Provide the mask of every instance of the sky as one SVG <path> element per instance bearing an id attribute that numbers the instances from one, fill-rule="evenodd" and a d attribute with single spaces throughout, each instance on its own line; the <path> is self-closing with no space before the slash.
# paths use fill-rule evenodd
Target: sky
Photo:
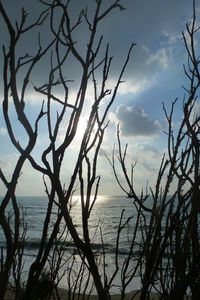
<path id="1" fill-rule="evenodd" d="M 162 156 L 166 152 L 167 144 L 166 136 L 163 131 L 167 130 L 167 125 L 162 106 L 163 101 L 169 110 L 171 103 L 175 98 L 179 99 L 175 114 L 175 127 L 182 118 L 181 107 L 184 91 L 182 87 L 188 84 L 182 67 L 187 58 L 182 38 L 182 32 L 185 28 L 185 24 L 191 20 L 192 14 L 192 1 L 184 0 L 170 0 L 166 1 L 154 0 L 122 0 L 121 3 L 127 10 L 115 10 L 105 19 L 98 32 L 98 37 L 103 33 L 103 48 L 109 40 L 110 53 L 113 57 L 112 67 L 110 73 L 109 84 L 113 86 L 125 59 L 131 43 L 136 43 L 131 55 L 130 61 L 123 78 L 125 82 L 121 85 L 115 100 L 108 114 L 109 125 L 106 131 L 99 158 L 97 173 L 101 174 L 100 194 L 122 194 L 115 181 L 112 170 L 105 156 L 111 157 L 113 145 L 116 141 L 116 125 L 120 123 L 120 128 L 122 144 L 128 143 L 127 162 L 128 166 L 135 162 L 137 163 L 134 172 L 134 182 L 137 193 L 146 186 L 147 180 L 149 185 L 154 186 L 157 172 Z M 0 166 L 6 177 L 10 178 L 18 157 L 18 153 L 9 139 L 2 112 L 3 89 L 2 74 L 2 49 L 0 56 L 1 61 L 0 102 L 0 138 L 1 142 L 0 153 Z M 32 85 L 41 85 L 48 80 L 50 65 L 50 53 L 33 72 L 26 96 L 26 112 L 31 122 L 33 122 L 41 108 L 42 96 L 33 92 Z M 42 176 L 34 171 L 27 162 L 20 177 L 17 191 L 17 195 L 44 195 Z M 35 19 L 43 7 L 38 0 L 26 0 L 10 1 L 1 0 L 14 25 L 16 21 L 20 16 L 22 6 L 29 12 L 28 23 Z M 62 170 L 63 182 L 67 182 L 71 176 L 74 161 L 87 119 L 87 110 L 92 104 L 92 88 L 89 84 L 87 96 L 87 105 L 81 118 L 76 140 L 70 149 L 70 159 L 66 159 Z M 40 32 L 42 45 L 47 44 L 51 37 L 48 21 L 41 27 L 34 30 L 31 35 L 24 36 L 17 49 L 17 54 L 34 52 L 37 45 L 38 30 Z M 34 157 L 39 160 L 48 140 L 45 123 L 42 119 L 40 126 L 37 146 L 33 153 Z M 73 0 L 70 9 L 70 15 L 73 20 L 82 8 L 88 7 L 89 14 L 94 9 L 95 0 Z M 26 144 L 25 134 L 18 121 L 15 113 L 11 104 L 9 113 L 17 136 L 22 145 Z M 75 32 L 78 50 L 83 51 L 87 46 L 87 36 L 86 25 Z M 78 79 L 80 74 L 80 67 L 72 61 L 66 66 L 66 76 L 70 79 Z M 8 33 L 1 17 L 0 18 L 1 49 L 3 44 L 8 45 Z M 77 81 L 70 85 L 70 94 L 73 98 L 76 93 Z M 59 134 L 61 140 L 67 124 L 63 124 Z M 113 1 L 103 0 L 103 7 L 107 7 Z M 4 194 L 5 190 L 3 184 L 0 182 L 0 195 Z M 23 72 L 20 72 L 18 82 L 20 88 L 20 81 L 23 77 Z"/>

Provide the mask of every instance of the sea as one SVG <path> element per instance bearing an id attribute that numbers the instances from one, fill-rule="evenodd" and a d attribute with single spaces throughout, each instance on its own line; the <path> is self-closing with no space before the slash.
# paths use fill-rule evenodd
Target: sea
<path id="1" fill-rule="evenodd" d="M 121 231 L 119 239 L 118 262 L 119 270 L 123 268 L 123 265 L 127 258 L 129 253 L 129 247 L 135 224 L 138 214 L 132 199 L 120 196 L 111 196 L 99 195 L 93 207 L 89 221 L 89 227 L 92 247 L 99 260 L 101 266 L 103 261 L 108 279 L 112 276 L 116 265 L 116 244 L 120 218 L 121 218 L 121 225 L 126 224 Z M 47 197 L 28 197 L 18 197 L 17 200 L 20 207 L 24 212 L 24 218 L 27 228 L 25 242 L 23 262 L 24 262 L 24 269 L 22 275 L 24 281 L 26 280 L 28 269 L 36 257 L 38 251 L 43 229 L 43 223 L 45 218 L 48 202 Z M 65 226 L 64 220 L 61 224 L 61 236 L 58 245 L 62 245 L 63 257 L 66 263 L 63 263 L 60 272 L 62 273 L 59 280 L 59 286 L 65 288 L 69 283 L 67 270 L 70 270 L 71 277 L 75 278 L 81 267 L 81 260 L 67 231 L 62 231 Z M 82 235 L 81 201 L 79 196 L 73 196 L 71 214 L 72 219 L 75 225 L 77 231 L 81 237 Z M 140 275 L 136 272 L 135 276 L 126 289 L 129 291 L 140 288 Z M 118 272 L 112 288 L 112 293 L 118 293 L 120 289 L 121 274 Z M 141 240 L 142 229 L 138 231 L 137 236 L 138 247 L 136 244 L 133 250 L 135 254 L 139 253 L 139 247 Z M 0 227 L 0 248 L 6 248 L 5 238 Z M 51 219 L 51 225 L 54 224 L 57 213 L 57 208 L 55 204 Z M 12 209 L 10 205 L 7 210 L 7 214 L 12 214 Z M 52 230 L 50 225 L 49 232 Z M 126 223 L 127 219 L 130 222 Z M 101 272 L 104 272 L 103 267 Z M 87 276 L 82 277 L 87 278 Z"/>

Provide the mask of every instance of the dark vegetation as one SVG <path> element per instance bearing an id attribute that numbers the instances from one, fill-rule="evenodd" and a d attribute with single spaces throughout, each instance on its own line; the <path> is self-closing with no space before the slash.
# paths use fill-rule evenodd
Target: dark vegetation
<path id="1" fill-rule="evenodd" d="M 82 262 L 76 276 L 73 276 L 74 260 L 73 255 L 69 258 L 70 267 L 65 269 L 69 276 L 67 288 L 70 299 L 73 299 L 73 292 L 85 294 L 87 285 L 91 279 L 100 300 L 110 299 L 110 291 L 117 275 L 121 273 L 121 299 L 123 299 L 128 285 L 138 273 L 141 278 L 141 300 L 146 298 L 154 287 L 163 299 L 182 299 L 186 293 L 193 299 L 198 299 L 200 292 L 200 251 L 199 228 L 200 191 L 199 146 L 199 116 L 193 113 L 197 101 L 200 82 L 199 59 L 196 47 L 199 31 L 196 19 L 195 2 L 193 4 L 193 20 L 187 26 L 183 38 L 189 62 L 184 68 L 188 81 L 182 105 L 183 118 L 177 131 L 173 130 L 173 113 L 177 106 L 178 100 L 173 101 L 170 113 L 163 107 L 168 125 L 167 139 L 168 143 L 168 153 L 162 158 L 155 187 L 142 191 L 140 197 L 136 194 L 133 183 L 134 166 L 131 166 L 131 175 L 127 172 L 126 157 L 128 149 L 121 146 L 119 126 L 117 131 L 118 147 L 113 149 L 113 155 L 108 159 L 118 183 L 126 195 L 133 200 L 133 205 L 138 214 L 129 242 L 129 248 L 122 267 L 118 264 L 120 234 L 129 223 L 129 218 L 124 222 L 123 217 L 119 221 L 116 244 L 115 269 L 112 275 L 107 276 L 103 240 L 101 252 L 103 259 L 99 260 L 92 247 L 90 232 L 88 224 L 91 212 L 97 198 L 100 179 L 97 172 L 98 157 L 107 124 L 106 117 L 116 95 L 131 54 L 134 44 L 130 47 L 115 84 L 112 90 L 106 88 L 109 77 L 112 59 L 109 55 L 109 43 L 105 48 L 102 57 L 103 37 L 97 34 L 98 25 L 115 10 L 124 10 L 119 0 L 115 1 L 109 6 L 104 6 L 102 0 L 96 0 L 93 16 L 89 15 L 87 9 L 82 9 L 75 22 L 69 14 L 71 1 L 54 0 L 49 2 L 41 1 L 46 8 L 32 24 L 27 23 L 27 12 L 22 8 L 21 19 L 14 23 L 0 0 L 0 12 L 8 31 L 9 41 L 3 47 L 3 113 L 7 129 L 11 142 L 18 151 L 19 155 L 15 165 L 11 179 L 7 179 L 5 174 L 0 169 L 0 177 L 6 188 L 0 207 L 0 225 L 6 241 L 6 249 L 1 248 L 0 267 L 0 296 L 3 300 L 8 285 L 12 282 L 16 291 L 16 299 L 39 299 L 38 291 L 50 294 L 56 289 L 63 275 L 58 272 L 67 261 L 63 261 L 64 251 L 60 242 L 63 234 L 70 236 Z M 22 282 L 24 254 L 24 245 L 26 238 L 26 214 L 20 209 L 16 195 L 16 189 L 24 165 L 26 161 L 42 176 L 48 200 L 48 205 L 38 252 L 29 270 L 26 283 Z M 76 136 L 78 123 L 85 107 L 87 87 L 93 83 L 94 99 L 89 112 L 87 126 L 68 182 L 64 185 L 61 179 L 62 164 Z M 34 87 L 35 91 L 42 95 L 45 99 L 41 106 L 41 110 L 32 125 L 26 113 L 26 101 L 32 73 L 42 59 L 48 55 L 51 67 L 45 83 Z M 52 39 L 44 46 L 38 37 L 38 47 L 35 54 L 17 53 L 17 47 L 24 35 L 31 34 L 33 30 L 40 28 L 48 21 Z M 77 81 L 77 93 L 72 102 L 69 97 L 71 79 L 66 79 L 65 68 L 67 61 L 74 60 L 80 67 L 80 77 Z M 81 197 L 82 219 L 82 236 L 78 233 L 70 214 L 73 204 L 71 200 L 75 189 L 78 189 Z M 49 143 L 41 155 L 41 162 L 37 161 L 32 154 L 37 144 L 41 119 L 46 119 Z M 9 109 L 12 103 L 18 119 L 26 134 L 26 145 L 22 146 L 16 137 Z M 74 32 L 85 23 L 88 30 L 88 40 L 84 52 L 80 52 L 73 37 Z M 68 120 L 62 143 L 58 139 L 59 131 L 64 120 Z M 49 233 L 53 207 L 57 207 L 57 216 L 53 227 Z M 134 250 L 137 244 L 137 235 L 140 231 L 141 237 L 140 251 L 136 254 Z M 121 168 L 125 183 L 119 181 L 117 163 Z M 58 98 L 55 89 L 59 86 L 62 90 L 62 98 Z M 55 102 L 58 110 L 56 120 L 52 116 Z M 7 215 L 7 208 L 11 203 L 13 210 L 13 215 Z M 146 205 L 150 196 L 153 198 L 153 207 Z M 55 25 L 55 16 L 60 13 L 59 24 Z M 65 228 L 61 227 L 61 220 L 64 220 Z M 175 192 L 171 187 L 172 183 L 176 185 Z M 101 74 L 101 79 L 96 80 L 97 74 Z M 83 278 L 89 278 L 84 281 L 86 286 L 82 286 Z"/>

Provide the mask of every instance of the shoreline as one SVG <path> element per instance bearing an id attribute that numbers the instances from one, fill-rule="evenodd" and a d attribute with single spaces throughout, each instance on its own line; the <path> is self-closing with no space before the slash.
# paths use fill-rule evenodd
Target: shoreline
<path id="1" fill-rule="evenodd" d="M 139 300 L 140 295 L 140 291 L 135 290 L 135 291 L 130 292 L 125 294 L 125 296 L 124 300 Z M 61 300 L 69 300 L 68 293 L 67 289 L 61 288 L 59 286 L 58 290 L 59 296 Z M 15 295 L 15 291 L 11 288 L 8 288 L 6 294 L 5 299 L 3 300 L 14 300 Z M 151 292 L 150 295 L 149 299 L 152 300 L 157 300 L 159 299 L 159 295 L 157 293 Z M 98 296 L 96 295 L 88 295 L 87 298 L 87 300 L 98 300 Z M 120 300 L 120 294 L 115 294 L 111 295 L 111 297 L 112 300 Z M 50 300 L 54 300 L 59 299 L 56 297 L 56 293 L 54 291 L 54 295 L 51 296 Z M 77 295 L 75 294 L 74 300 L 82 299 L 81 295 Z"/>
<path id="2" fill-rule="evenodd" d="M 124 300 L 139 300 L 141 292 L 139 290 L 135 290 L 131 292 L 127 292 L 125 295 Z M 67 289 L 61 288 L 59 286 L 58 291 L 60 299 L 61 300 L 69 300 L 68 293 Z M 5 299 L 3 300 L 14 300 L 15 295 L 15 291 L 11 288 L 8 288 L 6 294 Z M 159 294 L 155 292 L 151 292 L 149 295 L 148 300 L 159 300 L 160 298 Z M 87 298 L 87 300 L 98 300 L 98 296 L 96 295 L 88 295 L 85 299 Z M 119 294 L 114 294 L 110 296 L 112 300 L 120 300 L 121 295 Z M 82 299 L 81 295 L 77 295 L 75 294 L 73 299 L 76 300 L 80 300 Z M 54 291 L 54 295 L 51 296 L 50 300 L 56 300 L 58 299 L 55 292 Z M 186 297 L 185 295 L 184 299 L 191 299 L 190 297 Z M 44 300 L 46 299 L 45 297 Z"/>
<path id="3" fill-rule="evenodd" d="M 138 290 L 134 290 L 134 291 L 126 293 L 124 299 L 125 300 L 139 300 L 141 292 Z M 68 293 L 67 289 L 61 288 L 59 286 L 58 291 L 60 299 L 61 300 L 69 300 Z M 15 293 L 13 289 L 8 287 L 6 295 L 4 300 L 14 300 L 15 296 Z M 149 295 L 148 300 L 157 300 L 161 299 L 158 293 L 154 292 L 151 292 Z M 96 295 L 89 295 L 84 298 L 84 299 L 91 300 L 98 300 L 98 296 Z M 114 294 L 110 296 L 112 300 L 120 300 L 121 295 L 119 294 Z M 82 299 L 81 295 L 74 294 L 76 295 L 72 298 L 75 300 L 80 300 Z M 51 296 L 50 300 L 56 300 L 58 299 L 55 292 L 54 291 L 54 295 Z M 190 300 L 191 298 L 192 297 L 185 296 L 184 298 L 185 300 L 189 299 Z M 171 299 L 169 298 L 165 298 L 169 300 Z M 44 300 L 46 299 L 45 297 Z"/>

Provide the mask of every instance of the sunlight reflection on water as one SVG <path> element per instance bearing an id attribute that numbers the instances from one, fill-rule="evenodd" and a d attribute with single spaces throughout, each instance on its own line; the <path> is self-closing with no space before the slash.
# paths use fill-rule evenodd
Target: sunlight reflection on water
<path id="1" fill-rule="evenodd" d="M 110 196 L 98 196 L 95 204 L 92 210 L 89 222 L 89 227 L 91 242 L 93 249 L 97 255 L 101 255 L 103 247 L 102 244 L 103 243 L 106 256 L 106 271 L 108 276 L 110 277 L 115 267 L 115 256 L 117 232 L 122 211 L 124 208 L 124 213 L 122 221 L 123 223 L 128 217 L 133 216 L 130 222 L 129 231 L 126 229 L 121 232 L 119 248 L 119 264 L 121 267 L 129 251 L 128 242 L 129 234 L 131 235 L 137 213 L 133 204 L 133 200 L 122 197 Z M 40 242 L 47 204 L 47 199 L 44 197 L 19 197 L 19 203 L 25 208 L 26 214 L 26 220 L 28 225 L 27 238 L 25 246 L 26 264 L 25 268 L 26 270 L 33 260 L 37 252 Z M 76 203 L 76 205 L 72 205 L 71 216 L 77 231 L 82 237 L 82 228 L 81 205 L 80 196 L 74 196 L 71 203 Z M 80 266 L 80 258 L 74 250 L 73 244 L 68 237 L 65 246 L 65 259 L 74 253 L 75 256 L 76 265 L 74 273 Z M 135 277 L 128 290 L 132 290 L 134 288 L 139 287 L 139 278 Z M 62 278 L 60 284 L 62 287 L 66 287 L 67 275 Z M 52 224 L 54 223 L 57 212 L 56 206 L 52 215 Z M 4 247 L 5 243 L 2 238 L 2 234 L 0 231 L 1 243 Z M 116 283 L 120 284 L 120 276 L 117 276 Z M 118 288 L 114 288 L 113 292 L 119 292 Z M 140 240 L 140 234 L 137 235 L 138 243 Z M 61 225 L 64 227 L 64 220 Z M 137 247 L 134 252 L 139 250 Z M 65 233 L 62 238 L 63 239 L 65 237 Z M 62 245 L 62 240 L 60 242 Z"/>

